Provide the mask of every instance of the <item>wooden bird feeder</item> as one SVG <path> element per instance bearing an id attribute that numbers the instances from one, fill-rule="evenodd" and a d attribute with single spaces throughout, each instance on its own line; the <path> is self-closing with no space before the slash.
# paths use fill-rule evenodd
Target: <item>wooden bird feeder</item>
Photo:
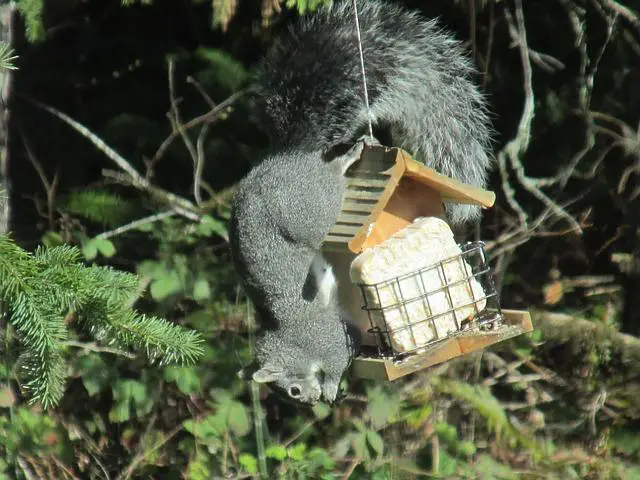
<path id="1" fill-rule="evenodd" d="M 495 193 L 455 181 L 416 161 L 402 149 L 379 146 L 366 146 L 360 160 L 348 172 L 347 191 L 343 199 L 342 210 L 337 222 L 324 239 L 323 253 L 332 266 L 339 285 L 341 304 L 358 323 L 362 334 L 362 352 L 354 361 L 352 371 L 357 377 L 384 380 L 392 380 L 533 330 L 529 312 L 501 309 L 490 270 L 485 260 L 481 242 L 465 245 L 460 256 L 473 255 L 479 259 L 481 271 L 474 267 L 473 272 L 486 273 L 482 313 L 476 308 L 476 322 L 472 328 L 464 328 L 456 322 L 457 328 L 410 351 L 398 353 L 384 337 L 386 331 L 373 322 L 372 313 L 384 317 L 384 309 L 367 305 L 363 286 L 352 283 L 349 271 L 352 262 L 357 255 L 383 242 L 421 217 L 444 217 L 444 202 L 479 205 L 483 208 L 490 208 L 495 200 Z M 477 273 L 470 273 L 467 277 L 471 278 Z"/>

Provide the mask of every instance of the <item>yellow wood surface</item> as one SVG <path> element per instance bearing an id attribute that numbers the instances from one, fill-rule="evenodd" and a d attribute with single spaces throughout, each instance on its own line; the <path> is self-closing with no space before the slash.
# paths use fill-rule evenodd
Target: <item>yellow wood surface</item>
<path id="1" fill-rule="evenodd" d="M 412 223 L 416 218 L 429 216 L 444 217 L 444 206 L 439 192 L 414 180 L 407 178 L 402 178 L 397 186 L 369 229 L 359 231 L 349 243 L 349 248 L 353 253 L 358 253 L 381 243 L 406 226 Z"/>
<path id="2" fill-rule="evenodd" d="M 444 201 L 468 204 L 475 204 L 487 208 L 491 207 L 495 202 L 495 193 L 463 183 L 441 174 L 419 162 L 415 160 L 406 152 L 400 150 L 399 159 L 405 163 L 404 175 L 420 182 L 435 189 L 440 192 Z"/>

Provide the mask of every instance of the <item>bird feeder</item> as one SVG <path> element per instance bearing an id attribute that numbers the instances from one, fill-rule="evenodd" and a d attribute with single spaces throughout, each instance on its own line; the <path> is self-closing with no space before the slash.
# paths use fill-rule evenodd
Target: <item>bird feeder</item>
<path id="1" fill-rule="evenodd" d="M 347 188 L 338 220 L 324 239 L 323 253 L 332 266 L 338 283 L 341 304 L 358 324 L 362 335 L 361 353 L 353 362 L 353 374 L 358 377 L 385 380 L 392 380 L 531 331 L 533 327 L 528 311 L 502 310 L 481 241 L 457 245 L 444 221 L 444 203 L 473 204 L 489 209 L 495 201 L 495 193 L 455 181 L 418 162 L 402 149 L 367 145 L 360 159 L 347 173 Z M 444 231 L 444 236 L 431 236 L 425 229 L 434 227 Z M 394 242 L 411 246 L 399 254 Z M 354 270 L 361 276 L 354 280 Z"/>

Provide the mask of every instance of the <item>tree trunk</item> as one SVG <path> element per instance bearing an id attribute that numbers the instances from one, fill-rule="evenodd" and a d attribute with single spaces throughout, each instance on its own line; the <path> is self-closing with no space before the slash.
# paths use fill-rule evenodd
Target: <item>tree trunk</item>
<path id="1" fill-rule="evenodd" d="M 11 89 L 12 71 L 7 69 L 0 69 L 0 234 L 8 233 L 10 225 L 10 194 L 9 175 L 8 171 L 9 165 L 9 105 L 11 93 Z M 0 41 L 11 46 L 13 45 L 13 32 L 16 14 L 16 7 L 14 2 L 5 0 L 0 2 Z"/>

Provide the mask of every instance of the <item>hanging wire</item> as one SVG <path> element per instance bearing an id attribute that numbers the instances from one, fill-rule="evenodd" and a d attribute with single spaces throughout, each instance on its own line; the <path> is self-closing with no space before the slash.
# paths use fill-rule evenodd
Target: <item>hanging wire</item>
<path id="1" fill-rule="evenodd" d="M 362 76 L 362 83 L 364 94 L 364 99 L 367 112 L 367 116 L 369 132 L 370 138 L 373 143 L 374 141 L 371 118 L 372 116 L 369 103 L 368 93 L 363 53 L 360 30 L 358 10 L 357 9 L 357 0 L 352 0 L 354 12 L 355 21 L 357 36 L 360 59 L 361 72 Z"/>

